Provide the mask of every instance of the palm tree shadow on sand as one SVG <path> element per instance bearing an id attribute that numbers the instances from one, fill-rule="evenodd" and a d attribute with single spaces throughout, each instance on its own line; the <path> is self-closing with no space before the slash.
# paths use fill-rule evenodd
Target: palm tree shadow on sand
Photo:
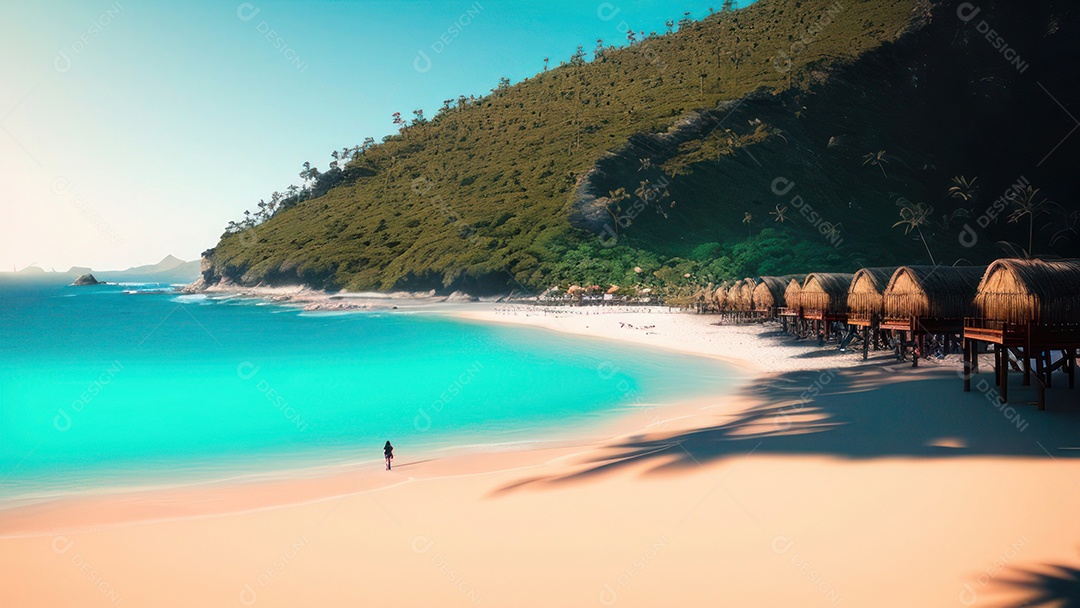
<path id="1" fill-rule="evenodd" d="M 751 455 L 823 455 L 849 459 L 999 457 L 1051 459 L 1080 457 L 1080 410 L 1077 390 L 1055 389 L 1047 391 L 1047 410 L 1041 412 L 1024 400 L 1034 399 L 1034 392 L 1015 388 L 1008 408 L 998 405 L 994 395 L 986 392 L 994 386 L 991 374 L 975 375 L 972 393 L 962 393 L 962 380 L 952 370 L 925 370 L 917 373 L 901 368 L 891 370 L 874 365 L 842 370 L 787 372 L 768 377 L 742 392 L 760 404 L 721 418 L 718 424 L 687 431 L 665 432 L 660 424 L 654 432 L 633 436 L 590 452 L 572 473 L 526 479 L 500 489 L 498 493 L 527 486 L 562 484 L 641 466 L 647 475 L 680 473 L 719 461 Z"/>
<path id="2" fill-rule="evenodd" d="M 1010 601 L 1007 605 L 1011 606 L 1069 608 L 1080 608 L 1080 569 L 1063 565 L 1048 564 L 1036 569 L 1018 569 L 1008 578 L 1004 578 L 996 583 L 997 588 L 1012 595 L 1018 594 L 1020 599 Z"/>

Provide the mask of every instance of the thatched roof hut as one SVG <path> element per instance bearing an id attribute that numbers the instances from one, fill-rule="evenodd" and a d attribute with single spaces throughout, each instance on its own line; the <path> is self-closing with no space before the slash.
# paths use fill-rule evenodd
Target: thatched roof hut
<path id="1" fill-rule="evenodd" d="M 754 289 L 756 288 L 757 282 L 754 278 L 747 277 L 735 283 L 728 291 L 727 299 L 730 309 L 742 312 L 748 312 L 754 309 L 752 303 Z"/>
<path id="2" fill-rule="evenodd" d="M 978 286 L 986 267 L 926 266 L 901 266 L 892 275 L 883 295 L 884 317 L 888 319 L 958 320 L 962 323 L 964 317 L 971 315 Z"/>
<path id="3" fill-rule="evenodd" d="M 727 293 L 730 286 L 729 281 L 723 281 L 716 289 L 713 294 L 713 298 L 718 310 L 721 310 L 725 309 Z"/>
<path id="4" fill-rule="evenodd" d="M 785 304 L 789 314 L 797 314 L 801 308 L 801 301 L 802 281 L 797 278 L 794 278 L 789 281 L 784 293 Z"/>
<path id="5" fill-rule="evenodd" d="M 806 277 L 798 275 L 787 275 L 778 277 L 770 276 L 760 277 L 752 296 L 752 309 L 759 312 L 770 312 L 777 308 L 786 307 L 785 292 L 790 281 L 794 280 L 801 281 Z"/>
<path id="6" fill-rule="evenodd" d="M 997 260 L 988 267 L 983 275 L 974 300 L 974 316 L 1014 324 L 1080 324 L 1080 259 L 1051 260 L 1006 258 Z"/>
<path id="7" fill-rule="evenodd" d="M 737 305 L 740 291 L 743 283 L 743 279 L 737 279 L 730 284 L 727 290 L 725 301 L 725 310 L 737 310 Z"/>
<path id="8" fill-rule="evenodd" d="M 845 314 L 847 310 L 847 293 L 853 279 L 854 275 L 850 273 L 811 273 L 805 278 L 800 295 L 800 303 L 805 314 L 811 311 L 822 314 L 839 315 Z"/>
<path id="9" fill-rule="evenodd" d="M 855 321 L 859 324 L 869 324 L 875 316 L 880 317 L 884 312 L 883 295 L 888 283 L 898 267 L 870 267 L 860 269 L 855 273 L 850 285 L 847 296 L 847 305 L 849 322 Z"/>

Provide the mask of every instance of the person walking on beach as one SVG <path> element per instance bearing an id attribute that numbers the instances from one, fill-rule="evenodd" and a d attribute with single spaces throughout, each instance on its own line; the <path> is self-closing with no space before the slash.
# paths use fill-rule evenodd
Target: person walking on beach
<path id="1" fill-rule="evenodd" d="M 391 462 L 394 458 L 393 453 L 393 447 L 389 441 L 387 441 L 384 446 L 384 455 L 386 463 L 386 469 L 391 471 Z"/>

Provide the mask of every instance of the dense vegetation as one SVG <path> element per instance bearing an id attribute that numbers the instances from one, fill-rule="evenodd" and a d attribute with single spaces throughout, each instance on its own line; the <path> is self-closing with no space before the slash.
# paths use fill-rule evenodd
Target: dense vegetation
<path id="1" fill-rule="evenodd" d="M 1062 158 L 1035 168 L 1046 136 L 1017 145 L 1014 169 L 999 171 L 1001 145 L 981 146 L 988 119 L 1022 111 L 1020 107 L 956 107 L 964 95 L 995 96 L 1022 76 L 948 6 L 934 6 L 922 0 L 876 0 L 872 2 L 761 0 L 748 8 L 680 22 L 678 32 L 634 37 L 628 47 L 617 49 L 599 42 L 590 61 L 582 49 L 562 65 L 511 86 L 504 78 L 488 96 L 448 100 L 432 119 L 393 117 L 401 133 L 334 153 L 334 164 L 324 173 L 305 163 L 302 185 L 272 198 L 244 221 L 231 225 L 208 257 L 207 281 L 225 278 L 245 284 L 302 282 L 318 287 L 360 289 L 539 289 L 556 283 L 643 284 L 677 287 L 742 276 L 812 270 L 852 270 L 862 265 L 980 258 L 1004 237 L 1025 251 L 1074 248 L 1072 234 L 1035 234 L 1061 208 L 1058 229 L 1077 219 L 1047 197 L 1074 196 L 1077 188 Z M 1015 190 L 1006 213 L 978 231 L 972 248 L 956 236 L 1006 189 Z M 1044 26 L 1054 10 L 1032 6 L 1024 17 Z M 1037 25 L 1013 28 L 1016 39 L 1039 34 Z M 1043 190 L 1011 188 L 1019 175 Z M 1009 27 L 1007 10 L 986 9 Z"/>

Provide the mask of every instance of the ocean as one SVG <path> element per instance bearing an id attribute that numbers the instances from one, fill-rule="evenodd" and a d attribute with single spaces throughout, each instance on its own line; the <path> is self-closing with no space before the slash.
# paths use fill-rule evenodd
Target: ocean
<path id="1" fill-rule="evenodd" d="M 643 416 L 658 416 L 657 407 L 682 399 L 729 393 L 738 372 L 716 361 L 674 354 L 658 356 L 643 349 L 527 328 L 460 321 L 440 314 L 396 312 L 310 312 L 253 299 L 177 294 L 169 285 L 145 284 L 82 286 L 7 280 L 0 283 L 0 504 L 82 492 L 200 482 L 282 470 L 381 460 L 382 443 L 393 441 L 399 460 L 455 448 L 484 449 L 577 436 L 596 423 L 635 409 Z"/>

